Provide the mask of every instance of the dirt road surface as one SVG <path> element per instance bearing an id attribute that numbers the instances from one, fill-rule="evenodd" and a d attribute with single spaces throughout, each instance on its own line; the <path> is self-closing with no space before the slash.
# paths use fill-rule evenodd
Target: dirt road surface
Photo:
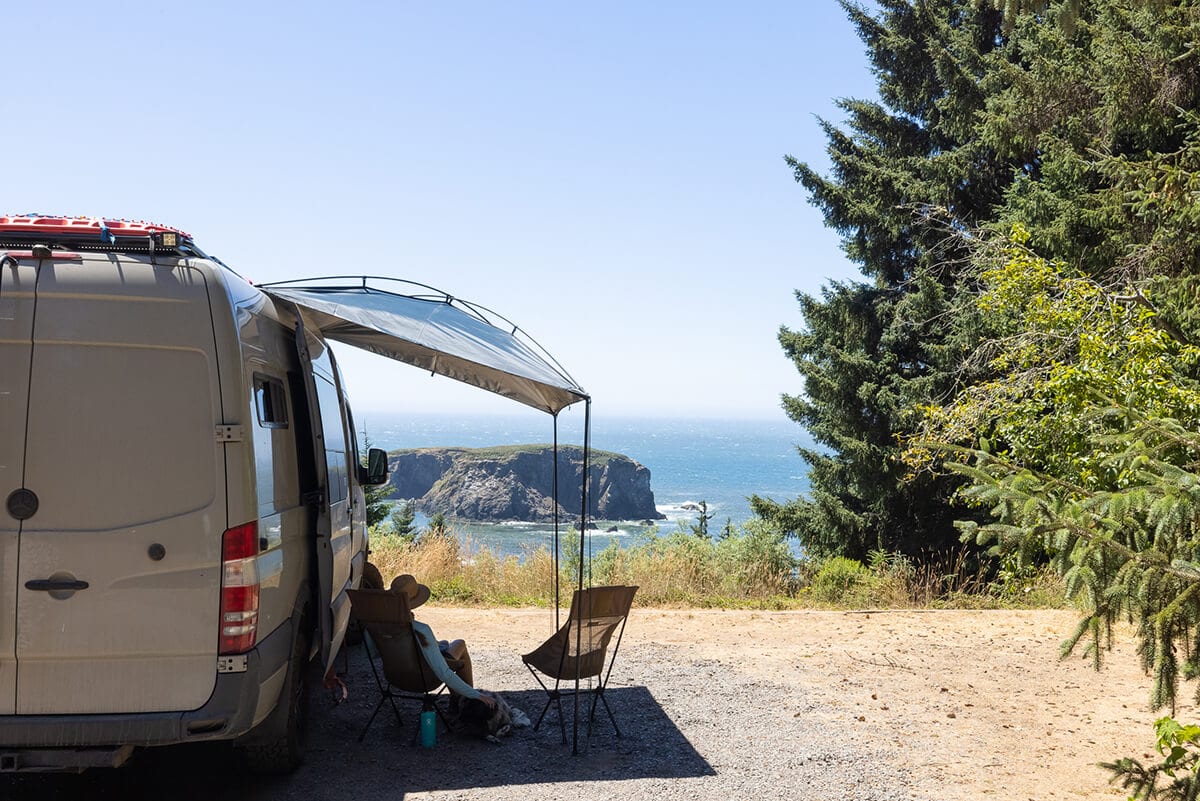
<path id="1" fill-rule="evenodd" d="M 396 801 L 400 799 L 653 799 L 657 801 L 746 798 L 904 800 L 1124 798 L 1097 763 L 1121 756 L 1145 757 L 1152 751 L 1155 714 L 1147 708 L 1148 687 L 1127 632 L 1098 674 L 1081 655 L 1060 661 L 1057 650 L 1077 619 L 1068 611 L 780 612 L 635 609 L 619 652 L 608 696 L 624 736 L 617 739 L 609 722 L 601 716 L 590 740 L 582 727 L 579 756 L 562 743 L 554 712 L 538 731 L 523 729 L 500 745 L 443 733 L 432 750 L 415 745 L 416 706 L 402 706 L 403 727 L 385 707 L 362 743 L 356 741 L 379 696 L 361 648 L 349 652 L 348 701 L 336 705 L 330 693 L 316 688 L 311 697 L 313 721 L 309 761 L 291 777 L 266 779 L 245 775 L 228 749 L 212 745 L 146 750 L 121 770 L 70 776 L 0 776 L 0 800 L 104 799 L 176 801 L 195 799 Z M 535 718 L 545 698 L 518 658 L 554 631 L 554 612 L 534 609 L 462 609 L 428 606 L 419 615 L 442 637 L 464 636 L 470 644 L 478 686 L 500 693 Z M 1176 717 L 1200 721 L 1196 706 L 1183 706 Z"/>

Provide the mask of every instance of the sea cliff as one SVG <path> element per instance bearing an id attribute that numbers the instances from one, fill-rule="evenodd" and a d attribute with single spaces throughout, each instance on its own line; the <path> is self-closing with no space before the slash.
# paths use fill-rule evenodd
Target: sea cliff
<path id="1" fill-rule="evenodd" d="M 522 445 L 490 448 L 424 448 L 389 452 L 390 481 L 393 499 L 412 499 L 424 514 L 444 513 L 448 516 L 472 520 L 546 522 L 554 519 L 554 469 L 553 448 L 548 445 Z M 656 510 L 650 483 L 650 470 L 624 455 L 592 450 L 590 462 L 589 503 L 591 517 L 603 520 L 659 520 L 665 517 Z M 558 466 L 558 497 L 561 519 L 571 520 L 579 517 L 583 455 L 581 447 L 559 447 Z"/>

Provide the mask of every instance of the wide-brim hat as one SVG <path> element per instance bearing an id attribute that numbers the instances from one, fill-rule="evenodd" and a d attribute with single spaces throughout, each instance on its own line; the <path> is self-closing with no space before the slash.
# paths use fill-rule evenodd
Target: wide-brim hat
<path id="1" fill-rule="evenodd" d="M 426 602 L 429 598 L 431 593 L 428 587 L 420 583 L 411 574 L 400 574 L 390 584 L 390 591 L 405 595 L 410 609 L 418 607 Z"/>

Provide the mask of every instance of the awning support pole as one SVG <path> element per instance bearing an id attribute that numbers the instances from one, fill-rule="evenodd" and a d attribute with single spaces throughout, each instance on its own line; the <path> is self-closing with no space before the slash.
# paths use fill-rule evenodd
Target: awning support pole
<path id="1" fill-rule="evenodd" d="M 589 397 L 585 403 L 583 456 L 581 483 L 581 496 L 582 506 L 580 518 L 580 546 L 577 583 L 578 590 L 582 591 L 584 587 L 585 558 L 585 540 L 588 535 L 588 500 L 590 449 L 590 419 L 591 401 Z M 573 755 L 578 755 L 579 707 L 579 696 L 581 681 L 581 668 L 580 661 L 577 657 L 575 683 L 573 733 Z M 576 625 L 576 656 L 581 652 L 581 626 Z M 589 581 L 590 586 L 590 565 L 588 565 Z"/>
<path id="2" fill-rule="evenodd" d="M 560 566 L 559 562 L 560 542 L 560 512 L 558 482 L 559 463 L 558 434 L 558 413 L 554 413 L 553 418 L 553 464 L 552 495 L 554 507 L 554 540 L 553 544 L 555 631 L 560 628 Z"/>

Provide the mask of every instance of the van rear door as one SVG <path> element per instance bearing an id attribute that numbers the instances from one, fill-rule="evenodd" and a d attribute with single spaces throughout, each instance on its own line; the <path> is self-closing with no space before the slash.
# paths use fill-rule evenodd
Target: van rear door
<path id="1" fill-rule="evenodd" d="M 6 506 L 0 513 L 0 715 L 14 714 L 16 701 L 16 623 L 17 551 L 22 517 L 28 513 L 28 504 L 22 504 L 24 481 L 25 432 L 35 296 L 36 268 L 29 262 L 22 263 L 6 260 L 0 263 L 0 498 Z"/>
<path id="2" fill-rule="evenodd" d="M 68 264 L 42 264 L 39 269 L 30 376 L 25 485 L 40 498 L 37 512 L 21 524 L 16 583 L 16 714 L 140 712 L 186 710 L 203 706 L 214 688 L 219 624 L 221 536 L 227 525 L 224 461 L 215 426 L 222 421 L 213 321 L 204 275 L 185 266 L 158 267 L 134 258 L 107 254 Z"/>

